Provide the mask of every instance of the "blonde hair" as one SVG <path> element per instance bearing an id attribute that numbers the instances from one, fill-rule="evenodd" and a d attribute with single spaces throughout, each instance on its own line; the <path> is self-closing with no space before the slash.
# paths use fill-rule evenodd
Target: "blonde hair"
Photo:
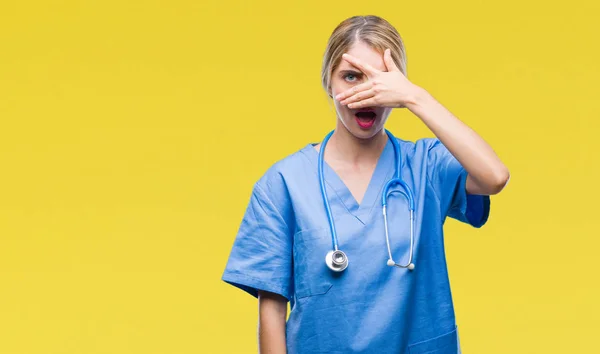
<path id="1" fill-rule="evenodd" d="M 343 53 L 347 52 L 354 43 L 361 41 L 383 54 L 386 48 L 390 49 L 392 58 L 397 67 L 406 75 L 406 60 L 404 44 L 401 37 L 396 29 L 387 21 L 380 17 L 372 15 L 366 16 L 354 16 L 347 19 L 340 23 L 333 31 L 328 41 L 322 64 L 322 84 L 329 97 L 332 97 L 330 84 L 332 74 L 339 65 Z"/>

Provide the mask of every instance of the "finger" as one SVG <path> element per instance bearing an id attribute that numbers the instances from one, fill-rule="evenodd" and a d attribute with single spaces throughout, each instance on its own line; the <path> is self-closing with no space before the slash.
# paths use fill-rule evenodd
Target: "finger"
<path id="1" fill-rule="evenodd" d="M 391 51 L 388 47 L 384 52 L 384 62 L 388 72 L 395 71 L 400 71 L 399 69 L 394 62 L 392 58 Z"/>
<path id="2" fill-rule="evenodd" d="M 373 82 L 369 80 L 361 84 L 355 86 L 335 96 L 335 98 L 339 101 L 344 100 L 344 99 L 353 95 L 359 92 L 364 91 L 369 89 L 373 86 Z"/>
<path id="3" fill-rule="evenodd" d="M 361 101 L 362 100 L 368 99 L 376 95 L 376 93 L 374 89 L 370 89 L 368 90 L 359 92 L 352 96 L 342 101 L 340 101 L 340 104 L 344 105 L 348 105 L 352 103 Z"/>
<path id="4" fill-rule="evenodd" d="M 346 53 L 344 53 L 341 57 L 357 68 L 369 77 L 373 75 L 379 71 L 367 63 L 364 63 L 357 58 L 354 57 Z"/>
<path id="5" fill-rule="evenodd" d="M 376 101 L 375 97 L 372 97 L 361 101 L 352 103 L 348 105 L 348 108 L 355 109 L 361 108 L 364 107 L 369 107 L 376 106 L 378 105 Z"/>

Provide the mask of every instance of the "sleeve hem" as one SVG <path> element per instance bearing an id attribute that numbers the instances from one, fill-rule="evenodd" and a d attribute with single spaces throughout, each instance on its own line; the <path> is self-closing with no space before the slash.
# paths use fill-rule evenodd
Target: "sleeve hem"
<path id="1" fill-rule="evenodd" d="M 280 295 L 284 297 L 289 301 L 291 301 L 291 295 L 288 289 L 273 283 L 242 274 L 229 271 L 226 271 L 223 275 L 221 279 L 225 282 L 246 292 L 256 298 L 258 298 L 258 290 L 266 291 Z"/>
<path id="2" fill-rule="evenodd" d="M 476 228 L 480 228 L 486 224 L 488 220 L 490 213 L 490 208 L 491 200 L 489 196 L 485 195 L 467 195 L 467 210 L 465 214 L 469 224 Z M 473 205 L 474 203 L 476 206 L 469 207 L 469 205 Z M 473 212 L 474 208 L 477 208 L 477 211 Z"/>
<path id="3" fill-rule="evenodd" d="M 491 199 L 489 195 L 479 195 L 469 194 L 466 189 L 466 183 L 468 174 L 466 170 L 462 169 L 460 179 L 461 183 L 460 190 L 464 199 L 464 203 L 461 203 L 460 210 L 461 214 L 464 215 L 466 222 L 473 227 L 480 228 L 485 225 L 490 215 Z"/>

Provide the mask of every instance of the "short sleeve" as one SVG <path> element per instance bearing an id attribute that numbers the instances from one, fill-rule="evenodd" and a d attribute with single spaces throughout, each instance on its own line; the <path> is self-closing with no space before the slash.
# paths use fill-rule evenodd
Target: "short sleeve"
<path id="1" fill-rule="evenodd" d="M 271 200 L 282 200 L 283 198 L 269 197 L 257 183 L 253 191 L 243 219 L 231 250 L 225 270 L 222 276 L 222 280 L 258 298 L 258 290 L 267 291 L 281 295 L 290 300 L 293 294 L 292 253 L 291 231 L 282 213 Z"/>
<path id="2" fill-rule="evenodd" d="M 467 172 L 460 163 L 439 140 L 435 139 L 429 150 L 429 159 L 428 174 L 431 183 L 440 203 L 441 210 L 445 215 L 478 228 L 483 226 L 487 221 L 490 211 L 490 197 L 486 195 L 472 195 L 467 193 L 466 188 Z"/>

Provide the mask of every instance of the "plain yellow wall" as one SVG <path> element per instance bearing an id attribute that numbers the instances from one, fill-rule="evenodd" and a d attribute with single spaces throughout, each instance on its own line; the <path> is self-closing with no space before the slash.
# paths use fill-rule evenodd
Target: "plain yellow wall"
<path id="1" fill-rule="evenodd" d="M 490 222 L 480 231 L 449 220 L 446 241 L 452 286 L 464 353 L 599 353 L 600 308 L 598 186 L 600 53 L 598 47 L 600 7 L 597 1 L 321 1 L 2 1 L 0 9 L 0 354 L 183 353 L 256 353 L 256 300 L 219 280 L 254 183 L 271 164 L 311 142 L 319 141 L 334 125 L 334 115 L 320 86 L 320 64 L 328 36 L 337 24 L 351 15 L 379 14 L 396 26 L 406 42 L 410 80 L 425 88 L 493 145 L 510 169 L 513 177 L 505 192 L 493 198 Z M 406 111 L 393 111 L 387 127 L 405 140 L 433 136 L 419 120 Z"/>

